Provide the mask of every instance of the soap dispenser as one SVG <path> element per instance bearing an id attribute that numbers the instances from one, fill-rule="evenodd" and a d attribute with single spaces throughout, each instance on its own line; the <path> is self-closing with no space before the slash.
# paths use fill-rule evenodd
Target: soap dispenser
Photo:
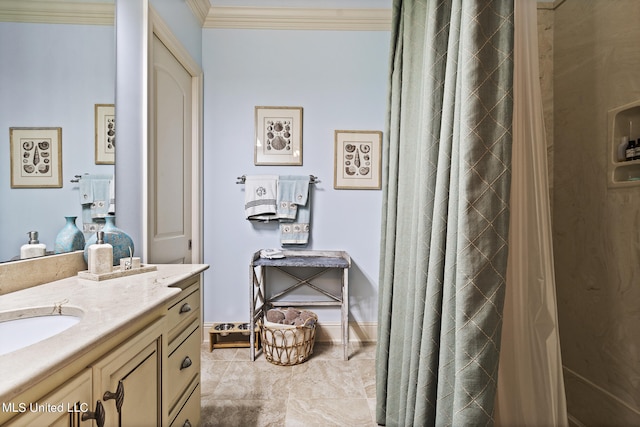
<path id="1" fill-rule="evenodd" d="M 102 274 L 111 272 L 113 268 L 113 246 L 104 242 L 104 231 L 98 231 L 96 243 L 89 246 L 88 249 L 88 269 L 91 274 Z"/>
<path id="2" fill-rule="evenodd" d="M 46 245 L 38 241 L 38 231 L 30 231 L 27 233 L 29 237 L 29 242 L 21 246 L 20 253 L 20 259 L 26 259 L 36 257 L 44 256 L 46 251 Z"/>

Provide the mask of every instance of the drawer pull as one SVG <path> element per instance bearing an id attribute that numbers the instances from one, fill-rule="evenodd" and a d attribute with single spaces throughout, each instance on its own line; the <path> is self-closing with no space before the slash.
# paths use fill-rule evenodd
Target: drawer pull
<path id="1" fill-rule="evenodd" d="M 186 356 L 183 360 L 181 364 L 180 370 L 186 369 L 192 365 L 192 360 L 188 357 L 190 356 Z"/>
<path id="2" fill-rule="evenodd" d="M 96 420 L 96 425 L 99 427 L 103 427 L 105 423 L 105 412 L 101 400 L 96 402 L 95 412 L 84 412 L 81 417 L 81 421 L 85 421 L 93 419 Z"/>
<path id="3" fill-rule="evenodd" d="M 111 399 L 115 399 L 117 412 L 120 414 L 124 399 L 124 386 L 122 381 L 119 381 L 116 392 L 106 391 L 103 396 L 103 400 L 106 401 Z"/>
<path id="4" fill-rule="evenodd" d="M 192 425 L 188 419 L 184 422 L 183 427 L 192 427 Z"/>
<path id="5" fill-rule="evenodd" d="M 193 309 L 191 307 L 188 303 L 184 303 L 181 307 L 179 313 L 181 314 L 189 312 Z"/>

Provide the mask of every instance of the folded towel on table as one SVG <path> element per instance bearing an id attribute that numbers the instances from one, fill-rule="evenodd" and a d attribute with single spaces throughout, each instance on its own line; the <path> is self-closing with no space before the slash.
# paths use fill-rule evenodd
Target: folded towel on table
<path id="1" fill-rule="evenodd" d="M 278 175 L 255 175 L 253 176 L 247 176 L 245 180 L 245 213 L 246 219 L 254 221 L 267 221 L 277 218 L 277 208 L 276 204 Z"/>
<path id="2" fill-rule="evenodd" d="M 285 257 L 283 251 L 276 249 L 262 249 L 260 252 L 260 256 L 261 258 L 270 259 L 280 259 Z"/>

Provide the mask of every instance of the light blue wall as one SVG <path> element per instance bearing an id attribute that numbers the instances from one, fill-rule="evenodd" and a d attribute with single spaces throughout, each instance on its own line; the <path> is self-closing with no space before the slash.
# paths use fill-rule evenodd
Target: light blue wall
<path id="1" fill-rule="evenodd" d="M 236 184 L 236 177 L 245 174 L 314 174 L 322 181 L 313 188 L 312 241 L 307 250 L 345 250 L 351 255 L 353 263 L 350 276 L 350 298 L 352 321 L 376 321 L 381 207 L 381 190 L 334 190 L 333 185 L 334 153 L 334 130 L 384 130 L 389 40 L 389 32 L 367 32 L 203 29 L 203 68 L 205 77 L 204 110 L 204 257 L 211 267 L 205 274 L 204 297 L 204 322 L 248 320 L 249 302 L 249 260 L 257 249 L 279 247 L 279 236 L 275 226 L 255 226 L 243 218 L 244 186 Z M 253 166 L 254 106 L 303 106 L 303 166 Z M 339 321 L 339 310 L 328 310 L 320 315 L 323 321 Z"/>
<path id="2" fill-rule="evenodd" d="M 27 230 L 37 230 L 40 234 L 40 241 L 52 250 L 55 237 L 64 224 L 64 215 L 81 215 L 77 185 L 70 182 L 74 175 L 86 173 L 113 173 L 113 166 L 94 165 L 94 104 L 114 102 L 115 68 L 115 47 L 114 30 L 112 26 L 12 23 L 1 22 L 0 28 L 0 126 L 2 145 L 0 152 L 0 251 L 0 260 L 6 260 L 18 255 L 20 246 L 27 241 Z M 10 189 L 9 127 L 62 127 L 63 187 L 46 189 Z"/>
<path id="3" fill-rule="evenodd" d="M 150 0 L 152 6 L 166 23 L 174 34 L 180 41 L 190 54 L 194 61 L 201 65 L 202 61 L 202 30 L 200 24 L 184 1 L 166 0 Z"/>

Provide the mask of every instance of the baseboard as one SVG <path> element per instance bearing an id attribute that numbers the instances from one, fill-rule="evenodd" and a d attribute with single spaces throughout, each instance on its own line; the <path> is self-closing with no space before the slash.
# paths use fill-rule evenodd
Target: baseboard
<path id="1" fill-rule="evenodd" d="M 349 322 L 349 341 L 359 343 L 375 343 L 377 340 L 377 322 Z M 321 342 L 342 343 L 342 327 L 340 322 L 323 322 L 318 325 L 316 333 L 316 342 Z"/>
<path id="2" fill-rule="evenodd" d="M 377 322 L 349 322 L 349 341 L 357 343 L 375 343 L 377 340 Z M 342 342 L 342 328 L 340 322 L 323 322 L 318 324 L 316 335 L 316 342 L 328 342 L 337 344 Z M 204 322 L 203 337 L 205 342 L 209 342 L 209 330 L 212 326 L 214 322 Z"/>

